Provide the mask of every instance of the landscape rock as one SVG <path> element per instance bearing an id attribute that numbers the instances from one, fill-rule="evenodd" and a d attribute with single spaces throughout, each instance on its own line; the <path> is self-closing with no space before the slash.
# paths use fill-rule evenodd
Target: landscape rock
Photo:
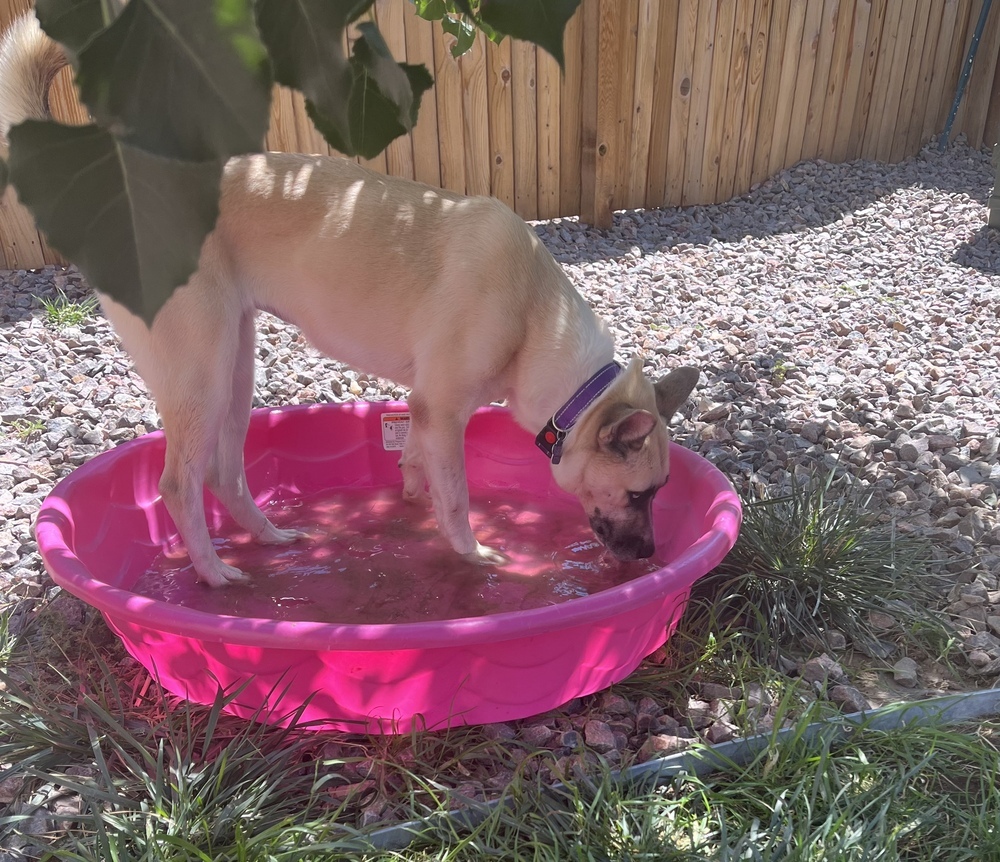
<path id="1" fill-rule="evenodd" d="M 919 668 L 916 662 L 912 658 L 904 657 L 897 661 L 892 667 L 893 677 L 896 684 L 907 688 L 914 688 L 918 683 L 918 674 Z"/>

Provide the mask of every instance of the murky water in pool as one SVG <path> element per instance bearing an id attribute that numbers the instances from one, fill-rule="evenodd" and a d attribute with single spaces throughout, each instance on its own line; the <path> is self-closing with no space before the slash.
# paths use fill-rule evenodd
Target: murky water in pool
<path id="1" fill-rule="evenodd" d="M 252 582 L 215 590 L 197 584 L 188 557 L 160 555 L 132 588 L 138 594 L 211 613 L 282 620 L 380 624 L 473 617 L 551 605 L 604 590 L 661 568 L 656 559 L 620 564 L 595 539 L 582 510 L 574 500 L 533 500 L 512 492 L 473 493 L 471 521 L 478 540 L 507 554 L 511 563 L 500 567 L 470 564 L 458 558 L 440 536 L 430 509 L 401 501 L 399 488 L 342 491 L 335 495 L 272 506 L 267 513 L 276 525 L 304 530 L 308 537 L 288 546 L 259 546 L 236 529 L 225 532 L 215 543 L 221 558 L 252 576 Z"/>

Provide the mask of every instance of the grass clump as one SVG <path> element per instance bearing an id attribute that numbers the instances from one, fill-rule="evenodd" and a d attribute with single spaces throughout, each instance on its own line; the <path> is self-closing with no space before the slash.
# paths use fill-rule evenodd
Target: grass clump
<path id="1" fill-rule="evenodd" d="M 98 307 L 98 299 L 94 296 L 90 296 L 82 300 L 71 300 L 61 288 L 54 299 L 42 298 L 41 302 L 45 312 L 46 322 L 52 327 L 59 330 L 74 326 L 78 326 L 93 316 Z"/>
<path id="2" fill-rule="evenodd" d="M 40 419 L 18 418 L 9 423 L 14 434 L 23 442 L 29 442 L 37 438 L 46 427 L 45 422 Z"/>
<path id="3" fill-rule="evenodd" d="M 722 564 L 695 585 L 690 612 L 702 618 L 701 629 L 719 631 L 719 627 L 738 627 L 745 645 L 759 658 L 782 646 L 824 644 L 830 631 L 839 631 L 857 644 L 872 643 L 885 635 L 886 614 L 896 631 L 947 640 L 945 625 L 930 609 L 938 604 L 937 581 L 931 569 L 930 544 L 914 536 L 900 534 L 892 523 L 883 523 L 872 503 L 872 495 L 847 477 L 836 480 L 833 473 L 794 482 L 790 492 L 776 496 L 763 491 L 744 503 L 743 523 L 737 543 Z"/>

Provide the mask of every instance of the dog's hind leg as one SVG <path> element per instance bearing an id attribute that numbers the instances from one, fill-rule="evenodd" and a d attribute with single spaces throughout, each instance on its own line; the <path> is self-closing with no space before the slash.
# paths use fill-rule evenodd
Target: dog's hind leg
<path id="1" fill-rule="evenodd" d="M 230 316 L 223 304 L 203 287 L 181 287 L 160 311 L 152 328 L 112 299 L 102 295 L 102 305 L 156 401 L 166 437 L 165 463 L 159 484 L 162 499 L 182 539 L 199 580 L 213 587 L 247 579 L 245 574 L 220 560 L 209 533 L 204 506 L 205 484 L 231 398 L 231 383 L 239 336 L 237 330 L 239 315 Z"/>
<path id="2" fill-rule="evenodd" d="M 248 309 L 239 321 L 236 341 L 232 381 L 227 410 L 223 416 L 214 452 L 208 467 L 206 484 L 240 526 L 247 530 L 256 541 L 266 544 L 288 544 L 305 535 L 298 530 L 276 528 L 258 507 L 249 490 L 244 466 L 244 445 L 250 417 L 254 383 L 255 313 Z"/>

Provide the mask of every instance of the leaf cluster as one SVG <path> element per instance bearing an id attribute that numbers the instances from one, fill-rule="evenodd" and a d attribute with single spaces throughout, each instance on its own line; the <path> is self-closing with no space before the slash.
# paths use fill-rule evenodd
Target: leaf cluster
<path id="1" fill-rule="evenodd" d="M 0 163 L 0 193 L 8 178 L 54 247 L 78 265 L 92 284 L 150 322 L 176 286 L 185 283 L 197 265 L 201 244 L 217 220 L 219 187 L 225 164 L 232 157 L 261 151 L 269 122 L 272 87 L 276 83 L 302 91 L 310 118 L 332 147 L 348 155 L 371 158 L 415 125 L 422 96 L 434 83 L 426 67 L 396 62 L 369 13 L 375 0 L 132 0 L 122 7 L 112 0 L 37 0 L 36 14 L 44 32 L 64 47 L 81 97 L 94 122 L 73 128 L 48 120 L 29 119 L 11 129 L 9 164 Z M 456 34 L 456 50 L 470 48 L 477 27 L 496 40 L 504 33 L 536 42 L 562 61 L 562 32 L 580 0 L 415 0 L 418 11 Z"/>

